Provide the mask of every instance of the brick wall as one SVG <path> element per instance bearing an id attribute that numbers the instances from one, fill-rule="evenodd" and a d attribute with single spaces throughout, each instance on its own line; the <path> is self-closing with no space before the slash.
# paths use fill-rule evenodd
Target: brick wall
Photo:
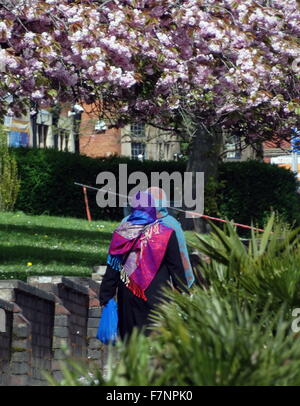
<path id="1" fill-rule="evenodd" d="M 37 291 L 30 293 L 17 289 L 15 292 L 15 302 L 21 307 L 23 315 L 31 323 L 31 376 L 32 384 L 41 384 L 44 380 L 42 373 L 43 370 L 48 371 L 51 369 L 52 350 L 53 323 L 54 323 L 54 304 L 53 300 L 48 300 L 44 297 L 40 297 L 36 295 Z M 24 335 L 29 327 L 24 323 Z M 22 335 L 22 327 L 19 325 L 19 336 Z"/>
<path id="2" fill-rule="evenodd" d="M 38 287 L 53 293 L 56 299 L 55 320 L 54 324 L 53 347 L 53 359 L 52 368 L 53 374 L 56 379 L 62 379 L 60 361 L 68 355 L 73 358 L 89 360 L 93 359 L 97 361 L 100 366 L 101 352 L 101 344 L 96 338 L 96 333 L 90 338 L 89 331 L 90 322 L 95 323 L 95 314 L 98 323 L 99 322 L 100 312 L 99 302 L 97 296 L 99 293 L 99 284 L 88 278 L 69 278 L 57 276 L 53 277 L 29 277 L 28 281 Z M 94 345 L 92 353 L 90 347 L 92 339 Z M 91 319 L 90 306 L 94 306 Z M 64 346 L 68 351 L 64 351 Z M 91 290 L 90 286 L 94 287 Z"/>
<path id="3" fill-rule="evenodd" d="M 87 330 L 87 342 L 88 350 L 87 355 L 89 363 L 99 365 L 101 369 L 103 367 L 104 353 L 104 347 L 101 343 L 96 337 L 97 331 L 98 329 L 101 312 L 100 304 L 98 299 L 99 297 L 100 284 L 90 278 L 78 277 L 73 277 L 72 280 L 88 289 L 89 299 L 89 308 Z"/>
<path id="4" fill-rule="evenodd" d="M 113 155 L 119 156 L 121 153 L 121 130 L 113 128 L 105 131 L 106 132 L 97 132 L 95 129 L 95 125 L 99 119 L 96 112 L 97 110 L 97 106 L 93 105 L 89 105 L 83 104 L 84 110 L 81 116 L 80 131 L 80 153 L 92 157 L 105 157 Z M 100 108 L 98 105 L 98 110 Z"/>
<path id="5" fill-rule="evenodd" d="M 60 361 L 69 358 L 86 360 L 103 370 L 105 356 L 104 347 L 96 337 L 101 310 L 98 298 L 100 285 L 98 278 L 88 278 L 53 276 L 55 277 L 28 277 L 28 284 L 20 281 L 0 281 L 0 324 L 0 385 L 48 385 L 47 381 L 43 375 L 43 371 L 50 373 L 58 380 L 62 378 Z M 1 330 L 1 316 L 5 318 L 5 332 Z"/>
<path id="6" fill-rule="evenodd" d="M 48 371 L 51 369 L 52 349 L 52 338 L 54 319 L 54 296 L 41 290 L 20 281 L 15 280 L 11 281 L 1 281 L 0 286 L 0 298 L 14 303 L 13 316 L 13 325 L 11 347 L 10 374 L 9 383 L 12 385 L 42 385 L 46 383 L 43 371 Z"/>
<path id="7" fill-rule="evenodd" d="M 88 307 L 88 295 L 86 290 L 80 290 L 78 285 L 72 283 L 68 280 L 63 283 L 58 284 L 57 294 L 65 307 L 70 312 L 69 321 L 69 332 L 71 351 L 72 355 L 81 357 L 85 357 L 87 352 L 87 342 L 86 337 L 87 329 Z"/>
<path id="8" fill-rule="evenodd" d="M 107 157 L 113 155 L 120 156 L 121 152 L 121 147 L 120 138 L 121 140 L 120 130 L 116 129 L 110 129 L 102 133 L 94 133 L 87 135 L 82 134 L 80 137 L 80 153 L 92 157 Z"/>

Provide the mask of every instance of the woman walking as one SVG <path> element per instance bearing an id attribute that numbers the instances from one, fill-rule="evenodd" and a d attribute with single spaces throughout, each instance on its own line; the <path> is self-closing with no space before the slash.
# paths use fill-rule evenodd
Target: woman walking
<path id="1" fill-rule="evenodd" d="M 157 213 L 154 200 L 150 193 L 139 192 L 132 203 L 132 213 L 115 231 L 109 248 L 108 265 L 100 287 L 100 304 L 105 305 L 117 293 L 119 325 L 119 333 L 122 340 L 130 335 L 134 327 L 141 329 L 145 327 L 145 334 L 150 334 L 150 313 L 163 297 L 162 288 L 172 284 L 176 290 L 186 291 L 187 281 L 175 232 L 172 228 L 160 223 L 157 218 Z"/>

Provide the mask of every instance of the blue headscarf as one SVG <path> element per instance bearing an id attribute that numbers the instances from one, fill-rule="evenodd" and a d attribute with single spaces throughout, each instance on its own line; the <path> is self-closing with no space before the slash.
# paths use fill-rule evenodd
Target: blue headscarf
<path id="1" fill-rule="evenodd" d="M 129 217 L 118 226 L 114 232 L 109 249 L 109 255 L 107 260 L 107 264 L 120 273 L 121 279 L 132 293 L 143 300 L 147 300 L 145 292 L 159 269 L 164 257 L 173 229 L 164 225 L 157 220 L 157 213 L 154 199 L 150 193 L 143 192 L 139 192 L 132 200 L 132 211 Z"/>
<path id="2" fill-rule="evenodd" d="M 171 228 L 175 231 L 179 246 L 183 267 L 184 267 L 187 285 L 190 289 L 195 279 L 194 275 L 189 258 L 189 256 L 184 233 L 182 229 L 181 224 L 172 216 L 168 213 L 167 206 L 168 204 L 165 195 L 164 191 L 160 188 L 156 187 L 151 187 L 146 191 L 151 195 L 155 202 L 155 206 L 157 214 L 157 219 L 159 223 Z M 128 221 L 129 215 L 122 220 L 122 224 L 123 222 Z"/>

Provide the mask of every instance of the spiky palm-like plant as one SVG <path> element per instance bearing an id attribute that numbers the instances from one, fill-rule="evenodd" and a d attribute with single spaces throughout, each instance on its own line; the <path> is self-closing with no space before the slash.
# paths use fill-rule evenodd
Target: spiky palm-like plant
<path id="1" fill-rule="evenodd" d="M 258 300 L 264 303 L 271 297 L 274 303 L 280 305 L 283 301 L 292 306 L 300 305 L 300 273 L 299 269 L 300 257 L 300 228 L 292 229 L 285 225 L 280 223 L 275 224 L 275 215 L 272 214 L 262 234 L 252 232 L 247 248 L 239 237 L 234 227 L 229 223 L 224 227 L 224 231 L 212 223 L 213 232 L 208 240 L 197 234 L 198 241 L 189 244 L 206 254 L 210 259 L 209 263 L 202 261 L 200 265 L 201 271 L 210 282 L 212 288 L 222 296 L 234 294 L 242 299 L 246 297 L 250 300 Z"/>
<path id="2" fill-rule="evenodd" d="M 291 329 L 293 321 L 292 312 L 293 306 L 300 304 L 299 286 L 300 278 L 298 267 L 300 257 L 299 248 L 299 230 L 293 230 L 274 224 L 274 216 L 271 216 L 264 234 L 260 236 L 253 234 L 247 249 L 241 242 L 233 226 L 229 224 L 224 231 L 214 226 L 214 231 L 210 239 L 199 237 L 195 247 L 210 257 L 210 262 L 202 264 L 209 286 L 205 289 L 195 286 L 191 291 L 191 295 L 170 291 L 166 294 L 167 298 L 156 310 L 152 316 L 153 322 L 153 333 L 149 338 L 135 332 L 127 344 L 119 342 L 115 350 L 118 354 L 117 358 L 112 358 L 108 365 L 108 376 L 104 380 L 99 371 L 81 372 L 86 377 L 85 384 L 94 385 L 207 385 L 300 385 L 300 348 L 297 334 Z M 73 384 L 83 382 L 73 377 Z"/>
<path id="3" fill-rule="evenodd" d="M 266 305 L 263 311 L 257 310 L 253 304 L 245 304 L 241 307 L 236 298 L 221 298 L 214 293 L 195 288 L 192 296 L 182 295 L 176 292 L 169 293 L 169 301 L 162 304 L 154 318 L 154 332 L 149 338 L 135 332 L 127 344 L 119 343 L 114 350 L 119 355 L 111 358 L 108 367 L 108 374 L 105 380 L 99 371 L 81 366 L 77 368 L 71 363 L 65 365 L 65 379 L 59 383 L 52 380 L 50 384 L 71 385 L 106 385 L 110 386 L 151 385 L 158 386 L 229 385 L 300 385 L 300 347 L 296 336 L 291 329 L 291 314 L 285 305 L 281 306 L 275 314 Z"/>

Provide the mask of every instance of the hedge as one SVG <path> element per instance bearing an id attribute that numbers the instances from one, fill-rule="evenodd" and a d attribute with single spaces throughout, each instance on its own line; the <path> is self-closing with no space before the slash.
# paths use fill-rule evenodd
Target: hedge
<path id="1" fill-rule="evenodd" d="M 184 161 L 140 161 L 122 157 L 100 158 L 92 158 L 81 155 L 49 149 L 37 149 L 15 148 L 11 150 L 16 155 L 21 181 L 21 188 L 15 209 L 31 214 L 46 214 L 82 218 L 86 217 L 82 188 L 75 186 L 74 182 L 100 187 L 96 185 L 96 176 L 103 171 L 112 171 L 118 180 L 119 164 L 128 163 L 128 174 L 137 171 L 143 171 L 150 180 L 151 172 L 166 172 L 171 173 L 175 171 L 184 172 L 186 164 Z M 270 210 L 275 210 L 287 221 L 292 224 L 295 220 L 300 225 L 300 201 L 299 196 L 296 192 L 297 182 L 294 175 L 291 171 L 269 164 L 256 161 L 232 162 L 222 163 L 219 168 L 219 176 L 217 188 L 214 192 L 216 203 L 216 208 L 214 213 L 207 207 L 208 213 L 235 220 L 240 223 L 251 224 L 251 221 L 262 226 Z M 88 191 L 90 208 L 93 219 L 120 219 L 123 215 L 123 209 L 117 208 L 98 208 L 96 201 L 96 192 Z M 206 190 L 206 200 L 210 197 Z"/>
<path id="2" fill-rule="evenodd" d="M 283 220 L 291 224 L 295 223 L 300 226 L 300 197 L 297 193 L 298 182 L 292 171 L 286 169 L 278 166 L 262 162 L 249 160 L 242 162 L 232 162 L 222 163 L 219 168 L 219 176 L 220 186 L 218 189 L 218 209 L 221 215 L 244 224 L 250 224 L 251 220 L 259 226 L 263 226 L 271 210 L 276 211 Z"/>
<path id="3" fill-rule="evenodd" d="M 182 162 L 161 162 L 132 160 L 126 157 L 94 158 L 67 152 L 63 152 L 52 149 L 38 149 L 16 148 L 12 150 L 17 159 L 21 183 L 21 188 L 15 209 L 31 214 L 44 214 L 82 218 L 86 217 L 82 188 L 73 184 L 75 182 L 99 188 L 103 186 L 96 184 L 96 177 L 100 172 L 109 171 L 115 174 L 118 187 L 119 164 L 127 164 L 128 174 L 137 171 L 143 171 L 150 180 L 151 172 L 161 172 L 165 171 L 169 173 L 176 171 L 184 172 L 185 166 Z M 98 208 L 96 201 L 96 191 L 88 190 L 90 210 L 93 219 L 120 219 L 123 214 L 123 208 Z"/>

